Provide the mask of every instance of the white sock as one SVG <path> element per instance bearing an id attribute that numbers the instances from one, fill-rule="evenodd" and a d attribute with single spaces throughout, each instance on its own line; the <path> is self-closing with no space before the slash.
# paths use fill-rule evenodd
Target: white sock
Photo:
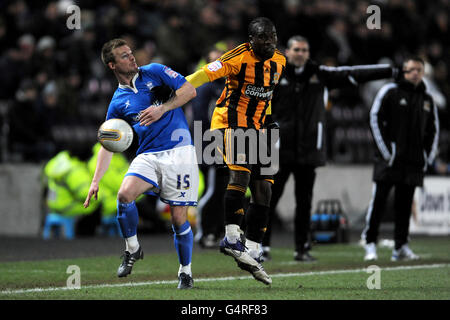
<path id="1" fill-rule="evenodd" d="M 130 237 L 125 239 L 126 245 L 126 251 L 130 252 L 132 254 L 138 251 L 139 247 L 139 243 L 137 239 L 137 235 Z"/>
<path id="2" fill-rule="evenodd" d="M 229 224 L 225 226 L 225 235 L 229 243 L 233 244 L 240 240 L 240 236 L 242 232 L 242 231 L 239 227 L 239 225 L 233 224 Z"/>
<path id="3" fill-rule="evenodd" d="M 180 264 L 179 270 L 178 273 L 178 277 L 181 273 L 185 273 L 191 276 L 192 276 L 191 265 L 191 263 L 187 264 L 189 265 L 183 266 Z"/>
<path id="4" fill-rule="evenodd" d="M 249 249 L 249 253 L 252 258 L 258 258 L 260 254 L 261 250 L 261 244 L 251 240 L 247 239 L 246 240 L 246 247 Z"/>
<path id="5" fill-rule="evenodd" d="M 249 250 L 255 250 L 259 251 L 261 247 L 262 246 L 258 243 L 249 239 L 246 239 L 246 245 Z"/>

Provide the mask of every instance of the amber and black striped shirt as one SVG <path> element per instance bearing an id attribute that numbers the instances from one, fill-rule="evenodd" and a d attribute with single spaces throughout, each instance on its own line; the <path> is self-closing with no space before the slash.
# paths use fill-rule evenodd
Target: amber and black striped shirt
<path id="1" fill-rule="evenodd" d="M 203 67 L 210 81 L 212 81 L 227 76 L 225 88 L 217 101 L 211 122 L 211 129 L 230 128 L 243 127 L 259 129 L 264 122 L 266 111 L 272 98 L 273 91 L 278 82 L 286 64 L 286 59 L 280 51 L 276 50 L 272 58 L 261 62 L 255 55 L 249 43 L 245 43 L 226 53 L 217 60 Z"/>

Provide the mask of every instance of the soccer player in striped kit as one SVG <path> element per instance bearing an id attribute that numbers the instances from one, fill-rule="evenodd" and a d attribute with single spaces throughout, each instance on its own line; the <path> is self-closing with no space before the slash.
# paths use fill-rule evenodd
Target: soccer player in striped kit
<path id="1" fill-rule="evenodd" d="M 240 45 L 186 78 L 196 87 L 226 76 L 225 88 L 217 101 L 211 122 L 211 129 L 220 131 L 223 138 L 223 144 L 219 149 L 229 170 L 230 178 L 224 195 L 225 225 L 225 237 L 220 244 L 221 252 L 234 258 L 240 268 L 251 273 L 255 279 L 269 285 L 272 281 L 262 266 L 260 258 L 262 253 L 261 244 L 267 226 L 273 180 L 273 175 L 264 170 L 264 165 L 259 157 L 260 153 L 258 148 L 261 129 L 268 128 L 267 117 L 274 89 L 278 82 L 286 64 L 286 58 L 276 49 L 277 35 L 275 27 L 271 21 L 263 16 L 251 21 L 248 28 L 249 42 Z M 237 131 L 250 135 L 255 134 L 259 140 L 245 143 L 244 151 L 239 152 L 236 140 Z M 244 210 L 244 200 L 247 187 L 251 187 L 252 197 L 247 213 Z M 245 237 L 240 227 L 245 214 L 246 228 Z M 258 153 L 256 163 L 251 163 L 251 158 Z"/>

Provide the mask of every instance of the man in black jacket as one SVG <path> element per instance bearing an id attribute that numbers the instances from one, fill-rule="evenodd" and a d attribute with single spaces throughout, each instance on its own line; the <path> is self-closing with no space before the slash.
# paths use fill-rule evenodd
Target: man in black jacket
<path id="1" fill-rule="evenodd" d="M 266 232 L 263 242 L 264 257 L 269 258 L 271 230 L 270 225 L 278 202 L 283 192 L 284 187 L 291 173 L 294 173 L 296 205 L 294 225 L 295 235 L 295 261 L 310 261 L 315 260 L 309 253 L 310 212 L 317 167 L 325 165 L 326 161 L 325 140 L 325 125 L 328 90 L 346 86 L 355 86 L 363 82 L 384 78 L 395 77 L 398 70 L 387 65 L 372 65 L 348 67 L 336 67 L 320 66 L 310 60 L 309 45 L 307 38 L 299 36 L 294 36 L 289 39 L 286 52 L 287 60 L 287 66 L 272 99 L 272 119 L 280 125 L 280 169 L 276 176 L 272 191 L 271 209 L 269 227 Z"/>
<path id="2" fill-rule="evenodd" d="M 376 245 L 379 227 L 389 192 L 394 186 L 395 190 L 394 204 L 395 214 L 394 221 L 395 225 L 394 234 L 395 247 L 391 256 L 391 261 L 406 260 L 414 260 L 420 258 L 408 247 L 409 224 L 414 193 L 416 186 L 422 186 L 424 175 L 428 166 L 433 164 L 437 152 L 439 131 L 439 123 L 437 109 L 431 96 L 426 92 L 426 88 L 422 80 L 424 73 L 424 61 L 416 56 L 406 60 L 403 67 L 404 78 L 397 83 L 389 83 L 382 87 L 375 98 L 370 114 L 370 126 L 378 152 L 376 157 L 373 175 L 373 196 L 367 213 L 366 220 L 367 225 L 362 234 L 362 239 L 366 241 L 365 248 L 366 252 L 364 260 L 377 260 Z"/>

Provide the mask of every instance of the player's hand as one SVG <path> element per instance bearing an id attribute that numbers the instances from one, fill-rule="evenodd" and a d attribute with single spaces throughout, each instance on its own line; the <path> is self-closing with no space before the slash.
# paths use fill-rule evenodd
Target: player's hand
<path id="1" fill-rule="evenodd" d="M 86 208 L 89 206 L 92 196 L 94 196 L 94 199 L 97 200 L 98 198 L 98 194 L 99 188 L 98 183 L 96 183 L 92 182 L 87 196 L 85 201 L 83 205 L 85 209 Z"/>
<path id="2" fill-rule="evenodd" d="M 152 105 L 141 112 L 140 119 L 140 125 L 147 126 L 161 118 L 165 111 L 163 105 L 157 105 L 159 106 Z"/>

